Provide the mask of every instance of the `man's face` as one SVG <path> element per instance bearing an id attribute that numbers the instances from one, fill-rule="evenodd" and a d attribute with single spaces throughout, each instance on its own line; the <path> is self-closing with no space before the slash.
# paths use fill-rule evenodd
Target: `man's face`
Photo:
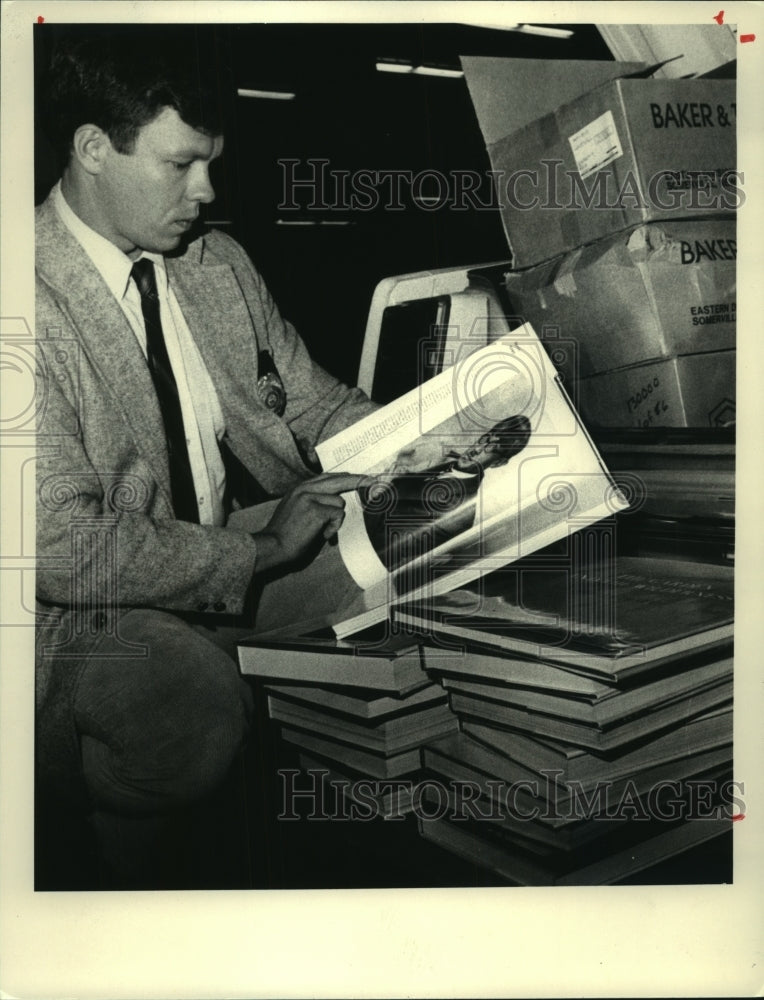
<path id="1" fill-rule="evenodd" d="M 209 180 L 209 165 L 223 150 L 223 137 L 209 137 L 186 124 L 174 109 L 165 108 L 154 120 L 139 130 L 132 153 L 119 153 L 109 144 L 102 168 L 96 179 L 94 208 L 96 215 L 94 228 L 132 258 L 137 258 L 142 250 L 162 253 L 175 249 L 199 213 L 199 204 L 212 202 L 215 194 Z"/>

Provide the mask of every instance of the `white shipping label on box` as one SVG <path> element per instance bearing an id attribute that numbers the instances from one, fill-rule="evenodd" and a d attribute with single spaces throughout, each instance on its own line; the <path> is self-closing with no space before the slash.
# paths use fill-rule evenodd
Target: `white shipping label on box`
<path id="1" fill-rule="evenodd" d="M 569 137 L 569 141 L 578 171 L 584 180 L 624 154 L 612 113 L 609 110 Z"/>

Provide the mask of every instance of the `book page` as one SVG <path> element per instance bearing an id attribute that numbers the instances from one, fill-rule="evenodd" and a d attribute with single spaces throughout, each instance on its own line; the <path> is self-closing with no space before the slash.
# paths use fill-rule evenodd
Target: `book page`
<path id="1" fill-rule="evenodd" d="M 361 588 L 386 587 L 386 604 L 399 598 L 443 593 L 548 544 L 626 506 L 560 385 L 557 374 L 531 325 L 526 325 L 477 351 L 468 341 L 455 365 L 322 444 L 317 449 L 325 470 L 374 474 L 375 484 L 345 495 L 347 513 L 337 541 L 346 567 Z"/>

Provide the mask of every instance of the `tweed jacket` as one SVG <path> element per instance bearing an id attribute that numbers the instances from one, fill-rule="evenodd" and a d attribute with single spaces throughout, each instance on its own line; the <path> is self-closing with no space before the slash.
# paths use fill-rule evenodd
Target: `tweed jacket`
<path id="1" fill-rule="evenodd" d="M 38 727 L 61 725 L 83 659 L 96 640 L 119 642 L 119 609 L 139 606 L 182 612 L 241 613 L 253 572 L 257 545 L 248 533 L 176 521 L 172 512 L 165 435 L 146 360 L 121 308 L 49 199 L 36 212 L 36 325 L 40 390 L 37 480 Z M 309 474 L 295 439 L 311 446 L 354 422 L 374 408 L 362 392 L 345 387 L 314 363 L 292 326 L 284 321 L 241 246 L 221 232 L 211 231 L 166 258 L 168 277 L 216 389 L 224 416 L 228 446 L 269 495 L 279 496 Z M 266 408 L 256 393 L 258 350 L 269 350 L 286 388 L 287 406 L 282 418 Z"/>

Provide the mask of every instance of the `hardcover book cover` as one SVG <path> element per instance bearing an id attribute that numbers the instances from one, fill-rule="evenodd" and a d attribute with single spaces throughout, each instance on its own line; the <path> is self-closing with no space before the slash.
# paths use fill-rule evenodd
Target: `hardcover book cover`
<path id="1" fill-rule="evenodd" d="M 734 617 L 734 568 L 650 557 L 613 557 L 590 565 L 572 566 L 558 570 L 548 567 L 498 575 L 472 591 L 463 590 L 405 605 L 394 613 L 397 621 L 430 635 L 455 637 L 492 649 L 563 665 L 570 669 L 618 682 L 696 652 L 731 643 Z M 511 666 L 508 660 L 507 679 L 511 679 Z"/>

